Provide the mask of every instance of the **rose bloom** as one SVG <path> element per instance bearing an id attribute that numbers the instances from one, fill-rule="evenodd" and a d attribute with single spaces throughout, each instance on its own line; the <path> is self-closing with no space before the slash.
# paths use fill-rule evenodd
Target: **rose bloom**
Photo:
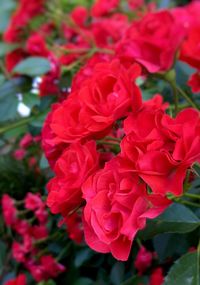
<path id="1" fill-rule="evenodd" d="M 200 40 L 200 23 L 199 26 L 195 26 L 190 29 L 188 33 L 187 37 L 182 46 L 180 54 L 180 60 L 185 62 L 195 68 L 200 69 L 200 44 L 199 46 Z"/>
<path id="2" fill-rule="evenodd" d="M 131 26 L 127 31 L 124 37 L 117 47 L 117 53 L 121 58 L 123 60 L 136 61 L 144 66 L 149 73 L 163 72 L 169 70 L 172 66 L 175 58 L 176 52 L 183 40 L 184 35 L 185 35 L 184 31 L 180 25 L 176 23 L 174 18 L 167 9 L 159 12 L 153 13 L 149 13 L 140 20 L 136 22 L 133 22 Z"/>
<path id="3" fill-rule="evenodd" d="M 121 142 L 122 158 L 124 167 L 138 173 L 141 178 L 147 183 L 154 193 L 165 195 L 168 193 L 172 193 L 178 196 L 183 194 L 183 182 L 184 181 L 187 169 L 200 160 L 200 155 L 199 151 L 200 147 L 200 135 L 199 131 L 200 123 L 200 118 L 199 113 L 197 110 L 190 108 L 184 110 L 179 113 L 176 118 L 172 118 L 166 114 L 161 110 L 155 110 L 143 108 L 137 113 L 131 115 L 125 120 L 124 125 L 125 133 L 127 134 Z"/>
<path id="4" fill-rule="evenodd" d="M 149 285 L 161 285 L 165 282 L 164 281 L 163 271 L 161 267 L 159 267 L 155 269 L 152 273 L 150 277 L 150 281 Z"/>
<path id="5" fill-rule="evenodd" d="M 113 167 L 112 163 L 108 165 L 103 169 L 89 177 L 83 185 L 83 196 L 86 201 L 86 205 L 84 209 L 84 218 L 83 222 L 84 226 L 85 240 L 90 247 L 98 252 L 105 253 L 111 252 L 116 259 L 124 261 L 128 259 L 134 237 L 139 230 L 144 228 L 146 224 L 146 218 L 154 218 L 160 214 L 169 204 L 168 200 L 158 195 L 149 197 L 146 191 L 146 185 L 140 180 L 138 176 L 131 173 L 121 173 L 120 167 Z"/>
<path id="6" fill-rule="evenodd" d="M 139 275 L 141 275 L 145 272 L 147 268 L 151 266 L 153 258 L 153 253 L 149 251 L 143 246 L 139 249 L 135 260 L 134 263 L 135 268 L 138 270 Z"/>
<path id="7" fill-rule="evenodd" d="M 96 0 L 93 6 L 92 5 L 92 9 L 91 13 L 93 17 L 99 17 L 104 16 L 108 14 L 118 7 L 119 3 L 119 0 L 109 0 L 111 1 L 103 0 Z"/>
<path id="8" fill-rule="evenodd" d="M 82 200 L 82 193 L 81 188 L 82 184 L 87 178 L 91 174 L 98 168 L 99 156 L 96 150 L 96 145 L 94 141 L 90 141 L 83 145 L 79 143 L 75 143 L 70 145 L 64 152 L 57 161 L 54 169 L 56 176 L 50 180 L 47 185 L 48 193 L 47 204 L 51 209 L 51 213 L 60 213 L 65 217 L 68 213 L 81 204 Z"/>
<path id="9" fill-rule="evenodd" d="M 68 143 L 90 137 L 104 137 L 110 130 L 115 121 L 127 115 L 127 113 L 130 109 L 137 110 L 141 105 L 141 94 L 139 88 L 133 83 L 140 73 L 140 69 L 138 65 L 134 65 L 126 69 L 120 64 L 118 60 L 115 60 L 110 63 L 100 63 L 95 66 L 92 77 L 82 82 L 81 88 L 75 91 L 52 113 L 52 117 L 50 127 L 52 131 L 56 136 L 54 140 L 56 143 L 63 142 Z"/>
<path id="10" fill-rule="evenodd" d="M 26 285 L 26 276 L 23 274 L 21 274 L 16 277 L 16 278 L 9 280 L 5 283 L 3 284 L 6 285 Z"/>
<path id="11" fill-rule="evenodd" d="M 15 225 L 17 221 L 17 210 L 15 206 L 15 200 L 11 198 L 8 194 L 4 194 L 2 197 L 1 203 L 2 207 L 2 212 L 4 221 L 6 225 L 11 227 L 15 226 Z"/>
<path id="12" fill-rule="evenodd" d="M 193 93 L 197 93 L 200 92 L 200 71 L 198 72 L 197 72 L 191 75 L 191 77 L 189 79 L 188 84 L 191 88 Z"/>
<path id="13" fill-rule="evenodd" d="M 26 267 L 30 272 L 34 279 L 38 282 L 42 281 L 43 280 L 48 280 L 48 279 L 57 277 L 59 274 L 65 271 L 65 267 L 62 264 L 58 263 L 54 257 L 50 255 L 44 255 L 40 257 L 39 261 L 36 262 L 35 260 L 30 260 L 26 263 Z"/>

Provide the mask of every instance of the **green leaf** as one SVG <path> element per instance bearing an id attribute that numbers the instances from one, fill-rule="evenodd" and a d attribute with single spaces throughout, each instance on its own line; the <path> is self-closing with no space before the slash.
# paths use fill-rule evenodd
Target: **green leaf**
<path id="1" fill-rule="evenodd" d="M 167 276 L 163 285 L 199 285 L 199 260 L 197 256 L 197 255 L 196 251 L 195 253 L 188 253 L 184 255 L 174 263 L 174 264 L 171 268 Z"/>
<path id="2" fill-rule="evenodd" d="M 200 226 L 200 221 L 198 217 L 188 208 L 183 205 L 176 203 L 175 203 L 170 206 L 167 209 L 164 213 L 157 218 L 153 220 L 149 220 L 145 229 L 139 233 L 140 238 L 145 239 L 143 240 L 149 239 L 158 234 L 163 233 L 185 233 L 193 231 L 195 229 Z"/>
<path id="3" fill-rule="evenodd" d="M 93 253 L 90 249 L 86 248 L 86 249 L 81 250 L 78 252 L 77 252 L 74 263 L 76 267 L 79 267 L 83 265 L 84 263 L 85 262 L 90 259 L 93 255 Z"/>
<path id="4" fill-rule="evenodd" d="M 116 262 L 112 268 L 110 276 L 111 283 L 114 285 L 120 285 L 123 279 L 125 270 L 124 265 L 122 262 L 117 262 L 117 264 Z"/>
<path id="5" fill-rule="evenodd" d="M 121 285 L 135 285 L 144 284 L 148 284 L 147 281 L 147 279 L 145 277 L 133 276 L 132 277 L 120 284 Z"/>
<path id="6" fill-rule="evenodd" d="M 154 248 L 157 254 L 160 261 L 160 262 L 164 262 L 167 258 L 175 256 L 180 256 L 184 254 L 187 250 L 189 248 L 189 244 L 187 240 L 187 235 L 175 234 L 160 234 L 153 238 L 153 242 Z"/>
<path id="7" fill-rule="evenodd" d="M 94 281 L 88 278 L 80 278 L 73 284 L 76 285 L 93 285 L 94 282 L 92 282 Z"/>
<path id="8" fill-rule="evenodd" d="M 51 66 L 50 61 L 43 57 L 30 57 L 22 61 L 15 66 L 14 71 L 16 73 L 25 75 L 30 76 L 39 76 L 45 74 L 51 70 Z"/>
<path id="9" fill-rule="evenodd" d="M 16 49 L 17 47 L 17 45 L 13 45 L 4 43 L 5 42 L 0 42 L 0 57 L 2 57 L 6 55 L 8 53 Z"/>
<path id="10" fill-rule="evenodd" d="M 5 261 L 6 257 L 7 248 L 6 244 L 2 241 L 0 239 L 0 275 L 1 275 Z"/>

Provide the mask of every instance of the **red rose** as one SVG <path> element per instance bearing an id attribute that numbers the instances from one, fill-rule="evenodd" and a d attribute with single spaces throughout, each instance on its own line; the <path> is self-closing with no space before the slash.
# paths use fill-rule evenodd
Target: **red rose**
<path id="1" fill-rule="evenodd" d="M 146 223 L 146 218 L 153 218 L 160 214 L 166 207 L 166 205 L 161 207 L 157 206 L 154 208 L 154 199 L 153 195 L 150 203 L 146 193 L 146 186 L 140 180 L 138 176 L 128 173 L 119 173 L 120 168 L 115 168 L 110 164 L 103 169 L 89 177 L 83 186 L 83 196 L 86 200 L 86 205 L 84 211 L 84 231 L 86 241 L 91 248 L 99 252 L 105 253 L 110 252 L 116 259 L 124 261 L 128 259 L 134 237 L 139 230 L 144 228 Z"/>
<path id="2" fill-rule="evenodd" d="M 145 272 L 147 268 L 151 266 L 152 261 L 153 257 L 153 253 L 149 251 L 143 246 L 139 249 L 139 250 L 136 257 L 134 264 L 135 267 L 138 271 L 139 275 L 141 275 Z"/>
<path id="3" fill-rule="evenodd" d="M 167 10 L 154 13 L 149 13 L 141 20 L 137 22 L 133 22 L 131 26 L 128 30 L 121 42 L 118 46 L 117 53 L 122 59 L 136 61 L 143 65 L 150 73 L 161 72 L 169 70 L 173 64 L 176 52 L 182 42 L 184 36 L 184 32 L 181 26 L 176 23 L 174 18 Z"/>
<path id="4" fill-rule="evenodd" d="M 76 212 L 72 214 L 65 217 L 64 221 L 67 227 L 67 232 L 70 238 L 71 239 L 77 243 L 79 244 L 80 243 L 83 241 L 83 233 L 82 224 L 82 220 L 81 216 L 77 213 Z"/>
<path id="5" fill-rule="evenodd" d="M 200 24 L 199 9 L 200 11 L 200 3 L 198 0 L 196 1 L 192 1 L 187 5 L 180 7 L 176 7 L 172 9 L 171 8 L 171 13 L 172 13 L 177 23 L 181 24 L 183 28 L 187 31 L 193 26 L 198 25 Z"/>
<path id="6" fill-rule="evenodd" d="M 199 131 L 200 121 L 199 112 L 191 108 L 190 109 L 186 109 L 178 114 L 176 118 L 172 119 L 161 110 L 148 109 L 144 107 L 137 113 L 130 115 L 125 121 L 125 131 L 128 135 L 123 138 L 121 145 L 122 152 L 121 157 L 129 161 L 123 163 L 123 167 L 138 173 L 141 178 L 149 185 L 154 193 L 165 195 L 169 192 L 173 193 L 175 195 L 181 195 L 183 191 L 183 181 L 185 177 L 187 169 L 195 162 L 199 162 L 200 156 L 199 152 L 200 146 L 200 136 Z"/>
<path id="7" fill-rule="evenodd" d="M 191 87 L 192 91 L 192 92 L 196 93 L 200 92 L 200 71 L 198 72 L 197 72 L 191 75 L 190 79 L 189 77 L 188 85 Z"/>
<path id="8" fill-rule="evenodd" d="M 112 126 L 114 122 L 127 114 L 127 111 L 131 109 L 136 110 L 141 106 L 141 96 L 139 88 L 134 83 L 134 81 L 139 74 L 140 70 L 139 65 L 132 65 L 129 69 L 125 69 L 119 62 L 115 60 L 110 63 L 101 63 L 96 65 L 94 69 L 93 74 L 90 78 L 82 82 L 81 88 L 75 92 L 75 90 L 52 114 L 52 118 L 50 126 L 54 134 L 57 134 L 56 142 L 64 142 L 69 143 L 93 135 L 93 137 L 97 135 L 100 137 L 105 135 Z"/>
<path id="9" fill-rule="evenodd" d="M 157 267 L 159 268 L 156 268 L 153 272 L 150 277 L 150 281 L 149 285 L 162 285 L 164 281 L 163 271 L 161 267 Z"/>
<path id="10" fill-rule="evenodd" d="M 56 176 L 50 180 L 47 186 L 48 192 L 47 204 L 51 209 L 52 213 L 60 213 L 64 216 L 81 204 L 82 200 L 82 193 L 81 188 L 82 184 L 87 178 L 91 174 L 98 168 L 99 155 L 96 150 L 96 145 L 94 141 L 90 141 L 83 145 L 77 143 L 71 144 L 64 152 L 57 161 L 54 169 Z"/>
<path id="11" fill-rule="evenodd" d="M 93 17 L 100 17 L 105 15 L 111 12 L 115 9 L 116 9 L 119 3 L 119 0 L 109 0 L 111 1 L 103 0 L 96 0 L 96 1 L 93 6 L 92 9 L 91 13 Z"/>
<path id="12" fill-rule="evenodd" d="M 26 43 L 26 51 L 31 55 L 35 55 L 44 57 L 48 57 L 50 53 L 50 52 L 47 47 L 44 39 L 39 33 L 35 33 L 31 35 L 30 36 Z"/>
<path id="13" fill-rule="evenodd" d="M 15 200 L 11 198 L 8 194 L 4 194 L 2 197 L 1 203 L 2 205 L 2 209 L 3 217 L 4 221 L 7 226 L 14 226 L 17 221 L 17 210 L 15 206 Z"/>
<path id="14" fill-rule="evenodd" d="M 199 26 L 191 28 L 188 33 L 187 39 L 184 42 L 182 46 L 180 56 L 180 60 L 181 60 L 198 69 L 200 69 L 200 48 L 199 44 L 200 40 L 200 24 Z"/>

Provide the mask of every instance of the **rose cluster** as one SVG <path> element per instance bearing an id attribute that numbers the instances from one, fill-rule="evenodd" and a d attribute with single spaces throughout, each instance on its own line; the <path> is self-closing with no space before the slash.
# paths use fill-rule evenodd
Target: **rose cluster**
<path id="1" fill-rule="evenodd" d="M 58 17 L 55 11 L 57 8 L 52 1 L 41 0 L 37 2 L 33 0 L 29 1 L 28 4 L 24 0 L 20 0 L 16 10 L 13 15 L 7 29 L 4 34 L 4 41 L 18 46 L 6 55 L 6 67 L 9 72 L 13 71 L 14 67 L 22 60 L 32 56 L 38 56 L 47 58 L 51 64 L 51 69 L 47 74 L 42 77 L 42 81 L 39 85 L 39 92 L 41 96 L 50 95 L 57 95 L 61 98 L 65 97 L 68 93 L 68 86 L 62 86 L 62 79 L 66 72 L 79 65 L 87 62 L 88 58 L 95 56 L 109 60 L 112 56 L 117 57 L 127 65 L 137 62 L 143 66 L 145 72 L 155 73 L 160 72 L 164 72 L 172 67 L 175 60 L 178 58 L 197 70 L 190 78 L 188 83 L 191 87 L 193 92 L 199 92 L 200 88 L 199 41 L 199 33 L 200 27 L 199 12 L 200 6 L 199 1 L 194 1 L 187 6 L 168 10 L 157 10 L 156 5 L 152 4 L 145 5 L 145 1 L 133 0 L 127 1 L 127 6 L 122 5 L 120 0 L 113 1 L 97 0 L 92 7 L 88 8 L 81 6 L 76 6 L 70 14 L 65 14 L 65 7 L 63 7 L 63 11 L 59 11 Z M 133 19 L 130 21 L 127 15 L 127 8 L 133 15 Z M 47 18 L 45 22 L 38 20 L 44 13 Z M 84 73 L 86 74 L 90 73 L 90 66 Z M 36 26 L 30 24 L 33 21 L 37 22 Z"/>
<path id="2" fill-rule="evenodd" d="M 15 237 L 12 242 L 12 255 L 15 260 L 26 268 L 37 282 L 51 278 L 54 278 L 65 270 L 65 267 L 54 258 L 51 253 L 45 254 L 40 246 L 43 244 L 49 239 L 49 230 L 47 226 L 48 218 L 48 214 L 46 206 L 44 202 L 39 195 L 28 192 L 24 200 L 22 201 L 18 201 L 12 198 L 7 194 L 3 195 L 1 203 L 3 216 L 5 225 L 11 229 L 13 234 Z M 20 282 L 20 284 L 25 284 L 25 278 L 23 274 L 18 277 L 16 282 Z M 7 284 L 15 284 L 13 280 Z"/>
<path id="3" fill-rule="evenodd" d="M 72 81 L 72 89 L 67 98 L 60 103 L 53 105 L 44 125 L 42 136 L 43 148 L 55 175 L 47 184 L 48 194 L 47 203 L 53 213 L 59 213 L 65 218 L 76 212 L 82 217 L 85 239 L 88 245 L 94 250 L 104 253 L 111 252 L 114 257 L 120 260 L 127 260 L 131 249 L 132 243 L 138 231 L 145 227 L 147 218 L 152 219 L 161 214 L 172 202 L 170 196 L 180 197 L 183 193 L 183 184 L 188 169 L 192 167 L 194 163 L 200 161 L 200 120 L 199 111 L 193 108 L 187 108 L 180 112 L 174 117 L 170 116 L 166 111 L 168 104 L 163 102 L 162 96 L 158 94 L 148 101 L 144 101 L 136 81 L 141 77 L 148 77 L 149 73 L 158 73 L 162 75 L 171 68 L 181 45 L 186 43 L 185 36 L 188 31 L 172 14 L 178 11 L 171 11 L 150 12 L 138 21 L 133 22 L 115 47 L 116 54 L 111 56 L 95 55 L 81 68 Z"/>

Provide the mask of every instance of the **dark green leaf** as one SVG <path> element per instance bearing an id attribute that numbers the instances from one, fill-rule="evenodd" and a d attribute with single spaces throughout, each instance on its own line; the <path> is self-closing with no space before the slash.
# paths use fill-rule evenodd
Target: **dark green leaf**
<path id="1" fill-rule="evenodd" d="M 5 261 L 6 257 L 7 248 L 6 244 L 2 241 L 0 239 L 0 275 L 1 275 Z"/>
<path id="2" fill-rule="evenodd" d="M 51 69 L 51 65 L 49 61 L 46 58 L 42 57 L 30 57 L 26 59 L 17 64 L 14 69 L 14 72 L 20 74 L 30 76 L 39 76 L 44 74 L 50 71 Z"/>
<path id="3" fill-rule="evenodd" d="M 83 263 L 90 259 L 92 257 L 93 253 L 90 249 L 86 248 L 86 249 L 81 250 L 77 252 L 74 263 L 76 267 L 79 267 L 83 265 Z"/>
<path id="4" fill-rule="evenodd" d="M 188 253 L 183 256 L 175 262 L 175 263 L 170 270 L 166 278 L 165 279 L 164 285 L 199 285 L 199 261 L 197 257 L 197 253 L 196 252 L 194 253 Z"/>
<path id="5" fill-rule="evenodd" d="M 188 208 L 183 205 L 176 203 L 175 203 L 168 207 L 167 209 L 164 213 L 157 218 L 153 220 L 149 220 L 146 227 L 139 235 L 142 239 L 149 239 L 158 234 L 163 233 L 185 233 L 193 231 L 195 229 L 200 226 L 200 221 L 196 215 Z"/>
<path id="6" fill-rule="evenodd" d="M 178 234 L 161 234 L 153 238 L 153 242 L 154 248 L 157 254 L 160 261 L 160 262 L 164 262 L 168 257 L 179 256 L 180 256 L 186 252 L 189 247 L 189 245 L 185 236 Z"/>
<path id="7" fill-rule="evenodd" d="M 120 284 L 121 285 L 136 285 L 143 284 L 147 284 L 147 281 L 145 277 L 142 277 L 134 276 L 132 277 Z"/>
<path id="8" fill-rule="evenodd" d="M 80 278 L 73 284 L 76 285 L 93 285 L 94 282 L 90 279 L 88 278 Z"/>
<path id="9" fill-rule="evenodd" d="M 124 264 L 121 262 L 117 262 L 117 264 L 116 262 L 112 268 L 110 276 L 111 283 L 114 285 L 120 285 L 123 279 L 124 275 L 125 267 L 124 269 Z"/>

